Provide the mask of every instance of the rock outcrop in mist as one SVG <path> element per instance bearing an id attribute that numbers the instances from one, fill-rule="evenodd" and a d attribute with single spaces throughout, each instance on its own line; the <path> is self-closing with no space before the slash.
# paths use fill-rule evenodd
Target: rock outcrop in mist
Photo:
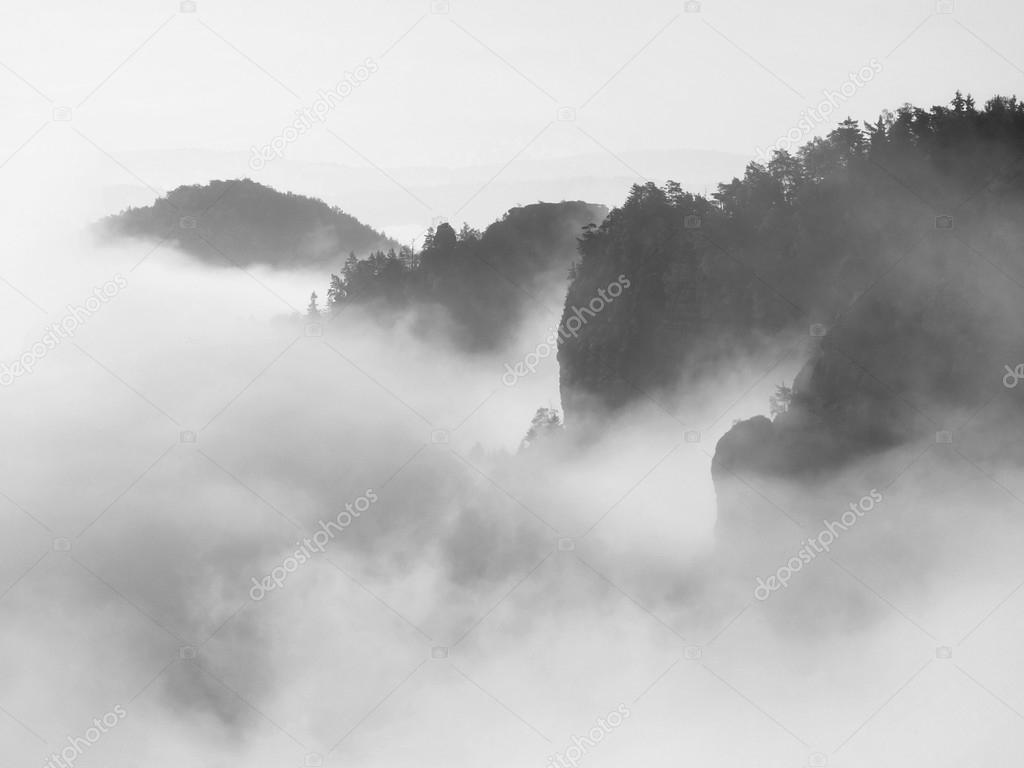
<path id="1" fill-rule="evenodd" d="M 107 237 L 130 237 L 172 241 L 185 252 L 205 262 L 219 266 L 240 266 L 263 265 L 281 269 L 324 268 L 353 252 L 363 255 L 377 249 L 397 247 L 397 243 L 346 213 L 319 200 L 288 192 L 283 193 L 248 179 L 234 179 L 178 187 L 146 207 L 129 209 L 100 221 L 99 231 Z"/>
<path id="2" fill-rule="evenodd" d="M 763 417 L 736 426 L 719 444 L 716 465 L 738 471 L 785 473 L 813 471 L 948 429 L 943 416 L 981 408 L 1001 389 L 1005 365 L 1015 366 L 1024 353 L 1019 338 L 1024 261 L 1020 257 L 1024 187 L 1020 159 L 1024 146 L 1024 106 L 1014 98 L 993 97 L 981 110 L 958 93 L 949 106 L 925 110 L 906 105 L 862 127 L 850 118 L 793 154 L 778 150 L 767 164 L 750 163 L 743 178 L 720 185 L 712 200 L 684 193 L 676 184 L 636 186 L 625 203 L 583 238 L 579 263 L 566 302 L 566 317 L 623 272 L 634 286 L 560 345 L 561 387 L 568 422 L 595 409 L 620 409 L 645 397 L 667 397 L 715 362 L 776 342 L 802 338 L 808 361 L 791 388 L 783 391 L 774 421 Z M 998 423 L 1018 413 L 996 415 L 986 413 Z"/>

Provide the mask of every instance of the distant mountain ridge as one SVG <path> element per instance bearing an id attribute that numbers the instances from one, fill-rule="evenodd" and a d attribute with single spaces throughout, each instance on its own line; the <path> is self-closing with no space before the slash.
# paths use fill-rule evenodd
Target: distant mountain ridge
<path id="1" fill-rule="evenodd" d="M 420 237 L 433 216 L 461 209 L 460 217 L 481 229 L 508 209 L 537 201 L 581 200 L 613 206 L 620 202 L 639 178 L 654 180 L 679 179 L 686 189 L 695 193 L 714 188 L 715 183 L 741 173 L 754 147 L 736 153 L 693 149 L 627 150 L 619 147 L 613 156 L 603 151 L 560 157 L 538 156 L 526 152 L 511 165 L 503 169 L 504 161 L 467 166 L 384 165 L 387 175 L 367 164 L 349 165 L 298 159 L 290 155 L 274 161 L 255 175 L 248 165 L 249 153 L 202 150 L 130 151 L 118 155 L 137 175 L 158 188 L 171 189 L 200 180 L 251 177 L 275 189 L 288 190 L 338 205 L 361 221 L 374 225 L 402 243 Z M 122 170 L 114 166 L 105 193 L 107 208 L 97 208 L 99 216 L 131 206 L 149 205 L 153 193 L 141 184 L 127 186 Z M 409 194 L 394 186 L 397 179 Z M 426 201 L 432 210 L 428 211 L 420 201 Z"/>
<path id="2" fill-rule="evenodd" d="M 209 264 L 244 266 L 261 265 L 284 269 L 323 268 L 339 261 L 351 252 L 364 255 L 375 250 L 398 247 L 398 243 L 339 209 L 314 198 L 276 190 L 246 178 L 234 180 L 215 180 L 205 184 L 180 186 L 147 207 L 132 207 L 99 221 L 99 230 L 105 237 L 136 237 L 175 241 L 182 250 Z"/>

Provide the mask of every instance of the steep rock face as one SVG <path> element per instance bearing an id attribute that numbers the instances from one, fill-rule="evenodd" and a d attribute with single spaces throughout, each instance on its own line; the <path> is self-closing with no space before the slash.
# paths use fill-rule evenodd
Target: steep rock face
<path id="1" fill-rule="evenodd" d="M 713 364 L 729 346 L 730 353 L 749 339 L 748 331 L 756 326 L 777 331 L 785 326 L 793 312 L 767 290 L 742 277 L 741 266 L 722 252 L 715 235 L 724 218 L 709 201 L 683 193 L 669 184 L 664 190 L 651 184 L 634 188 L 624 205 L 612 212 L 600 227 L 590 228 L 580 241 L 580 260 L 574 268 L 561 322 L 570 333 L 563 333 L 558 355 L 563 405 L 570 419 L 598 410 L 620 408 L 637 398 L 674 384 L 687 367 Z M 628 281 L 628 287 L 611 301 L 602 299 L 612 285 Z"/>
<path id="2" fill-rule="evenodd" d="M 926 421 L 914 421 L 904 404 L 855 366 L 842 359 L 834 360 L 829 354 L 822 354 L 802 371 L 815 381 L 815 374 L 829 367 L 829 361 L 842 370 L 842 375 L 832 371 L 831 386 L 836 387 L 826 395 L 813 384 L 808 391 L 797 390 L 787 411 L 771 419 L 761 415 L 738 422 L 718 441 L 712 464 L 713 478 L 717 486 L 732 480 L 758 476 L 804 479 L 832 470 L 857 457 L 886 449 L 927 434 Z M 840 389 L 838 375 L 844 376 Z"/>
<path id="3" fill-rule="evenodd" d="M 397 243 L 340 210 L 316 199 L 278 191 L 247 178 L 178 187 L 146 208 L 131 208 L 102 220 L 99 225 L 100 233 L 108 237 L 139 237 L 174 241 L 182 250 L 203 261 L 220 266 L 248 266 L 256 264 L 282 268 L 321 267 L 338 261 L 350 252 L 364 254 L 375 249 L 398 247 Z"/>

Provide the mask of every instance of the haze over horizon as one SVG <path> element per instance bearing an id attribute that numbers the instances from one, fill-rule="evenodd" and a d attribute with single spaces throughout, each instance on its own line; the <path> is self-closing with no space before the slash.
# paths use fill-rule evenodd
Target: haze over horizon
<path id="1" fill-rule="evenodd" d="M 995 93 L 1014 93 L 1022 72 L 1013 55 L 1012 19 L 1020 10 L 1006 0 L 980 7 L 968 2 L 854 3 L 827 10 L 815 2 L 706 2 L 688 12 L 685 0 L 656 0 L 594 13 L 589 3 L 406 1 L 375 7 L 355 3 L 291 5 L 231 2 L 197 3 L 194 12 L 180 12 L 177 4 L 119 1 L 98 13 L 86 6 L 43 3 L 31 19 L 1 32 L 0 95 L 8 106 L 8 118 L 0 129 L 0 154 L 9 164 L 30 163 L 34 151 L 52 152 L 54 141 L 96 166 L 109 186 L 129 185 L 133 191 L 110 200 L 140 202 L 141 191 L 242 176 L 322 197 L 381 229 L 393 228 L 402 239 L 440 216 L 483 226 L 516 202 L 579 197 L 585 184 L 538 179 L 538 168 L 571 157 L 604 155 L 583 179 L 598 177 L 595 202 L 614 204 L 633 182 L 670 173 L 694 192 L 723 181 L 797 125 L 802 115 L 875 59 L 882 71 L 842 100 L 835 113 L 801 131 L 801 141 L 826 133 L 847 116 L 868 120 L 903 103 L 945 103 L 955 88 L 983 100 Z M 203 153 L 245 153 L 268 144 L 318 98 L 370 58 L 376 69 L 261 171 Z M 292 163 L 336 165 L 357 170 L 360 184 L 383 190 L 364 204 L 352 186 L 329 179 L 300 181 Z M 668 170 L 636 155 L 652 151 L 692 153 Z M 454 187 L 441 169 L 478 169 Z M 64 55 L 52 58 L 37 41 L 59 41 Z M 61 108 L 70 108 L 71 123 L 49 124 Z M 180 150 L 189 150 L 188 176 L 181 174 Z M 698 153 L 724 153 L 700 163 Z M 286 17 L 290 34 L 277 34 Z"/>

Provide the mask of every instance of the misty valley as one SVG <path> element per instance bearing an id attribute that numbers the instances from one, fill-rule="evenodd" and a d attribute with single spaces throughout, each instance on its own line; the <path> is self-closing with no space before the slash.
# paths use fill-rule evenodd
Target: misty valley
<path id="1" fill-rule="evenodd" d="M 1015 766 L 1024 747 L 1024 557 L 1024 118 L 1016 96 L 973 97 L 964 91 L 935 106 L 906 104 L 833 122 L 788 149 L 777 147 L 712 184 L 615 155 L 615 171 L 602 175 L 567 150 L 531 183 L 486 166 L 479 176 L 365 160 L 358 174 L 324 162 L 292 163 L 284 137 L 258 168 L 214 175 L 220 155 L 181 151 L 149 183 L 145 155 L 98 153 L 103 172 L 70 181 L 67 161 L 39 148 L 8 195 L 7 263 L 0 271 L 6 341 L 0 361 L 0 405 L 7 436 L 0 486 L 0 767 L 251 766 L 291 767 L 476 765 L 548 768 L 697 765 L 796 768 Z M 334 113 L 355 124 L 390 78 L 420 77 L 418 59 L 389 70 L 384 44 L 356 88 L 333 89 L 329 106 L 294 112 L 311 135 Z M 434 111 L 392 104 L 374 127 L 386 147 L 405 129 L 422 153 L 449 138 L 436 122 L 454 100 L 446 90 Z M 513 69 L 513 84 L 545 104 L 547 131 L 577 129 L 604 151 L 590 125 L 537 84 L 539 65 Z M 507 54 L 457 25 L 453 4 L 435 2 L 405 33 L 410 41 L 437 17 L 504 68 Z M 250 68 L 255 41 L 220 35 L 212 10 L 205 40 L 236 66 Z M 66 107 L 53 120 L 90 142 L 89 107 Z M 465 201 L 443 216 L 419 199 L 434 193 Z M 260 64 L 261 86 L 292 90 Z M 711 14 L 689 1 L 676 16 Z"/>

